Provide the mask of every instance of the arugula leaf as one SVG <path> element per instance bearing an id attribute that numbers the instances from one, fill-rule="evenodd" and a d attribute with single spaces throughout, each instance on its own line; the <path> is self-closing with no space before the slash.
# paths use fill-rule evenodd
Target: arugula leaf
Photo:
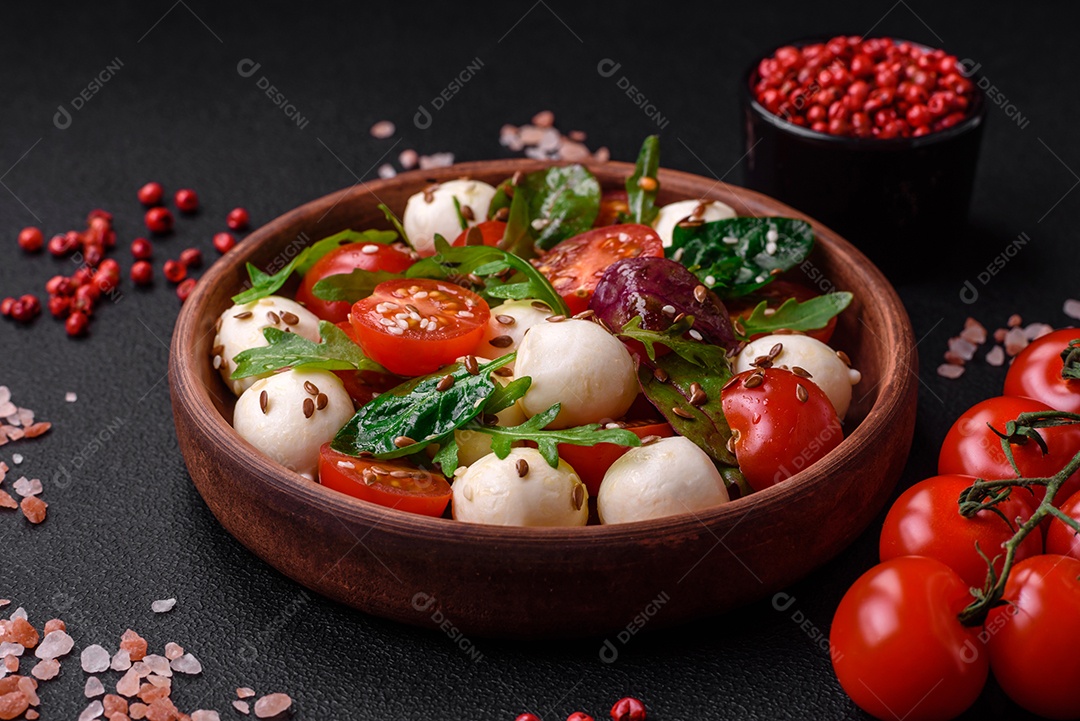
<path id="1" fill-rule="evenodd" d="M 288 333 L 273 327 L 264 328 L 263 333 L 269 345 L 245 350 L 235 356 L 236 368 L 230 377 L 234 380 L 263 374 L 286 368 L 306 367 L 327 370 L 369 370 L 386 372 L 382 366 L 366 357 L 358 345 L 352 341 L 344 331 L 328 321 L 319 321 L 319 332 L 323 342 L 315 343 L 295 333 Z"/>
<path id="2" fill-rule="evenodd" d="M 811 226 L 803 220 L 778 217 L 736 217 L 689 227 L 678 225 L 674 229 L 672 246 L 666 250 L 668 256 L 680 262 L 689 269 L 706 285 L 725 298 L 740 297 L 772 282 L 775 273 L 785 271 L 804 261 L 813 247 L 814 238 Z"/>
<path id="3" fill-rule="evenodd" d="M 496 389 L 489 395 L 484 407 L 484 413 L 491 414 L 496 414 L 510 407 L 519 399 L 525 395 L 531 384 L 531 377 L 526 376 L 514 380 L 504 386 L 500 383 L 496 383 Z"/>
<path id="4" fill-rule="evenodd" d="M 272 274 L 265 273 L 250 263 L 246 265 L 252 287 L 232 297 L 233 302 L 237 304 L 246 304 L 273 294 L 283 286 L 293 272 L 306 273 L 320 259 L 340 246 L 356 242 L 387 244 L 397 239 L 397 233 L 393 231 L 378 230 L 356 231 L 347 229 L 323 239 L 300 251 L 280 270 Z"/>
<path id="5" fill-rule="evenodd" d="M 415 251 L 415 247 L 405 232 L 401 221 L 385 203 L 380 203 L 377 207 L 382 211 L 385 217 L 391 224 L 404 242 Z"/>
<path id="6" fill-rule="evenodd" d="M 459 465 L 458 454 L 458 448 L 454 434 L 451 433 L 444 439 L 438 451 L 432 458 L 432 462 L 440 466 L 442 474 L 451 479 Z"/>
<path id="7" fill-rule="evenodd" d="M 492 451 L 501 459 L 508 455 L 514 442 L 522 440 L 535 442 L 540 453 L 551 467 L 557 468 L 559 459 L 557 445 L 562 443 L 581 446 L 593 446 L 600 443 L 610 443 L 626 446 L 640 446 L 641 442 L 637 435 L 625 429 L 604 429 L 600 424 L 594 423 L 571 428 L 546 430 L 545 428 L 556 418 L 561 408 L 561 404 L 556 403 L 545 411 L 534 416 L 520 425 L 508 427 L 500 426 L 470 425 L 470 429 L 487 434 L 492 436 Z"/>
<path id="8" fill-rule="evenodd" d="M 651 135 L 644 140 L 637 159 L 634 173 L 626 179 L 626 186 L 629 210 L 627 222 L 651 225 L 659 211 L 655 204 L 659 184 L 656 178 L 659 165 L 659 136 Z M 643 188 L 640 183 L 642 178 L 651 179 L 654 183 L 650 189 Z"/>
<path id="9" fill-rule="evenodd" d="M 498 243 L 497 247 L 517 255 L 529 261 L 537 255 L 535 238 L 530 222 L 527 192 L 514 193 L 514 199 L 509 202 L 509 212 L 507 218 L 507 223 L 502 240 Z"/>
<path id="10" fill-rule="evenodd" d="M 462 364 L 454 364 L 435 373 L 410 380 L 367 403 L 339 431 L 332 442 L 332 448 L 353 456 L 367 451 L 380 459 L 390 459 L 412 454 L 432 443 L 444 443 L 454 430 L 463 426 L 480 414 L 497 384 L 491 377 L 491 371 L 513 361 L 515 354 L 511 353 L 480 366 L 478 375 L 471 375 Z M 436 387 L 448 373 L 455 380 L 447 390 L 439 391 Z M 399 447 L 394 440 L 411 439 L 412 443 Z"/>
<path id="11" fill-rule="evenodd" d="M 641 327 L 642 317 L 637 315 L 625 324 L 617 335 L 633 339 L 643 344 L 650 360 L 655 362 L 657 358 L 656 345 L 661 345 L 666 347 L 688 361 L 704 369 L 726 366 L 726 348 L 682 337 L 693 327 L 694 316 L 687 316 L 662 331 L 647 330 Z"/>
<path id="12" fill-rule="evenodd" d="M 840 314 L 851 302 L 854 296 L 849 292 L 844 291 L 817 296 L 802 303 L 791 297 L 772 313 L 767 313 L 767 301 L 762 301 L 755 307 L 750 315 L 739 321 L 744 333 L 740 340 L 746 340 L 755 335 L 772 333 L 781 329 L 786 329 L 802 331 L 815 330 L 823 327 L 834 317 Z"/>

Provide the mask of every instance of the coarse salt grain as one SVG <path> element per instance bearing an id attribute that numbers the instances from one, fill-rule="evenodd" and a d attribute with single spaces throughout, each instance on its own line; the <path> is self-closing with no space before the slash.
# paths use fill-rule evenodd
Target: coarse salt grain
<path id="1" fill-rule="evenodd" d="M 262 697 L 255 702 L 255 714 L 257 718 L 271 718 L 283 713 L 291 707 L 292 703 L 292 699 L 288 694 L 280 693 L 273 693 Z"/>
<path id="2" fill-rule="evenodd" d="M 116 692 L 121 695 L 129 698 L 134 696 L 138 693 L 140 685 L 140 677 L 134 668 L 128 670 L 120 680 L 116 684 Z"/>
<path id="3" fill-rule="evenodd" d="M 88 698 L 92 698 L 103 695 L 105 690 L 101 680 L 96 676 L 90 676 L 87 680 L 84 689 L 84 695 Z"/>
<path id="4" fill-rule="evenodd" d="M 111 670 L 116 671 L 126 671 L 131 668 L 132 664 L 129 652 L 125 649 L 120 649 L 112 658 L 110 665 Z"/>
<path id="5" fill-rule="evenodd" d="M 1071 318 L 1080 320 L 1080 300 L 1074 299 L 1067 299 L 1063 305 L 1063 311 L 1065 315 Z"/>
<path id="6" fill-rule="evenodd" d="M 173 642 L 168 642 L 165 647 L 165 657 L 171 661 L 176 659 L 184 654 L 184 648 Z"/>
<path id="7" fill-rule="evenodd" d="M 20 465 L 23 462 L 24 458 L 22 455 L 23 454 L 15 453 L 12 456 L 13 463 L 16 465 Z"/>
<path id="8" fill-rule="evenodd" d="M 0 658 L 11 656 L 21 657 L 26 649 L 21 643 L 8 642 L 4 642 L 0 643 Z"/>
<path id="9" fill-rule="evenodd" d="M 12 613 L 9 618 L 10 620 L 21 619 L 26 620 L 28 617 L 27 611 L 24 607 L 20 606 L 15 609 Z"/>
<path id="10" fill-rule="evenodd" d="M 1044 323 L 1031 323 L 1024 328 L 1024 335 L 1030 342 L 1050 333 L 1054 330 L 1052 326 Z"/>
<path id="11" fill-rule="evenodd" d="M 945 363 L 938 366 L 937 370 L 937 374 L 942 377 L 950 379 L 956 379 L 963 375 L 965 371 L 965 367 L 961 365 L 957 365 Z"/>
<path id="12" fill-rule="evenodd" d="M 255 691 L 248 687 L 237 687 L 236 692 L 237 696 L 242 699 L 249 698 L 255 695 Z"/>
<path id="13" fill-rule="evenodd" d="M 239 712 L 246 715 L 250 713 L 250 704 L 244 701 L 238 700 L 234 700 L 232 703 L 233 707 Z"/>
<path id="14" fill-rule="evenodd" d="M 17 509 L 19 505 L 10 494 L 9 495 L 6 491 L 0 490 L 0 508 Z"/>
<path id="15" fill-rule="evenodd" d="M 28 479 L 24 476 L 16 480 L 13 487 L 17 494 L 23 497 L 34 496 L 41 494 L 43 489 L 40 479 Z"/>
<path id="16" fill-rule="evenodd" d="M 987 335 L 987 331 L 984 326 L 972 317 L 967 317 L 964 328 L 961 332 L 960 336 L 973 344 L 980 345 L 986 341 Z"/>
<path id="17" fill-rule="evenodd" d="M 1004 364 L 1005 356 L 1004 348 L 996 344 L 986 355 L 985 360 L 988 365 L 998 367 Z"/>
<path id="18" fill-rule="evenodd" d="M 154 613 L 164 613 L 172 610 L 178 601 L 174 598 L 169 598 L 167 599 L 155 600 L 151 606 Z"/>
<path id="19" fill-rule="evenodd" d="M 140 662 L 146 654 L 147 648 L 147 642 L 137 633 L 131 629 L 127 629 L 121 636 L 121 641 L 120 648 L 129 654 L 129 660 L 133 662 Z"/>
<path id="20" fill-rule="evenodd" d="M 191 714 L 191 721 L 220 721 L 220 717 L 217 711 L 211 710 L 204 710 L 200 709 L 195 711 Z"/>
<path id="21" fill-rule="evenodd" d="M 74 645 L 74 640 L 63 630 L 57 630 L 46 634 L 44 638 L 35 651 L 35 656 L 40 659 L 47 660 L 51 660 L 69 654 Z"/>
<path id="22" fill-rule="evenodd" d="M 1029 342 L 1025 335 L 1024 330 L 1018 326 L 1014 326 L 1007 332 L 1004 343 L 1005 347 L 1005 352 L 1010 356 L 1015 356 L 1027 346 Z"/>
<path id="23" fill-rule="evenodd" d="M 398 155 L 398 161 L 402 168 L 409 171 L 417 165 L 419 157 L 417 151 L 410 149 L 405 149 Z"/>
<path id="24" fill-rule="evenodd" d="M 962 337 L 954 337 L 949 339 L 948 343 L 948 347 L 950 351 L 966 361 L 972 360 L 977 346 L 971 342 Z"/>
<path id="25" fill-rule="evenodd" d="M 397 129 L 392 121 L 382 120 L 372 125 L 370 129 L 370 134 L 374 137 L 380 139 L 384 139 L 392 137 Z"/>
<path id="26" fill-rule="evenodd" d="M 99 673 L 108 670 L 111 662 L 111 656 L 107 650 L 98 644 L 93 644 L 82 650 L 80 659 L 82 668 L 86 673 Z"/>
<path id="27" fill-rule="evenodd" d="M 95 700 L 88 705 L 83 711 L 78 718 L 78 721 L 91 721 L 100 718 L 104 711 L 103 704 L 99 701 Z"/>
<path id="28" fill-rule="evenodd" d="M 162 656 L 155 654 L 150 654 L 144 657 L 143 662 L 150 672 L 159 676 L 166 677 L 170 677 L 172 673 L 169 660 Z"/>
<path id="29" fill-rule="evenodd" d="M 43 681 L 52 679 L 60 672 L 60 665 L 58 661 L 54 659 L 47 659 L 39 662 L 31 669 L 31 675 L 38 679 Z"/>
<path id="30" fill-rule="evenodd" d="M 394 178 L 397 174 L 397 172 L 391 164 L 385 163 L 379 166 L 377 170 L 378 177 L 385 179 Z"/>
<path id="31" fill-rule="evenodd" d="M 73 403 L 77 401 L 78 397 L 76 393 L 70 391 L 65 394 L 65 401 L 69 403 Z"/>
<path id="32" fill-rule="evenodd" d="M 176 659 L 172 660 L 171 667 L 174 671 L 189 675 L 201 674 L 202 668 L 201 664 L 196 657 L 189 653 L 186 653 Z"/>

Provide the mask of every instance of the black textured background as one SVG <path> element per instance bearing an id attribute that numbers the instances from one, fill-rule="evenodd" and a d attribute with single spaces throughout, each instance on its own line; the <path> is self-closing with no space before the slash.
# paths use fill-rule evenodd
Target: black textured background
<path id="1" fill-rule="evenodd" d="M 443 636 L 373 619 L 309 594 L 256 559 L 223 532 L 193 489 L 175 442 L 166 378 L 167 345 L 179 302 L 160 277 L 160 262 L 193 244 L 215 258 L 209 241 L 229 208 L 242 203 L 257 225 L 309 199 L 373 176 L 385 153 L 453 151 L 460 161 L 508 156 L 497 140 L 501 123 L 525 123 L 536 110 L 552 109 L 562 130 L 581 129 L 618 159 L 629 159 L 655 125 L 596 67 L 611 58 L 666 118 L 663 165 L 738 182 L 741 151 L 735 84 L 754 55 L 791 38 L 842 31 L 908 36 L 971 58 L 1029 122 L 1024 129 L 992 106 L 977 180 L 970 237 L 926 255 L 923 273 L 897 284 L 921 341 L 921 390 L 915 446 L 901 485 L 933 474 L 938 446 L 951 420 L 973 402 L 998 392 L 1005 371 L 976 363 L 958 383 L 934 375 L 946 341 L 971 313 L 992 329 L 1012 314 L 1061 325 L 1063 298 L 1076 295 L 1078 180 L 1080 149 L 1074 130 L 1080 98 L 1063 79 L 1075 71 L 1073 27 L 1061 5 L 888 0 L 863 3 L 707 3 L 695 9 L 652 3 L 515 2 L 489 3 L 213 3 L 202 0 L 0 5 L 0 296 L 36 292 L 53 273 L 73 271 L 69 260 L 25 256 L 14 244 L 19 228 L 36 223 L 50 234 L 82 226 L 87 210 L 101 206 L 115 213 L 125 277 L 120 301 L 103 305 L 87 339 L 72 342 L 49 316 L 26 328 L 0 321 L 0 383 L 10 385 L 16 401 L 56 424 L 49 436 L 0 448 L 0 459 L 26 456 L 16 473 L 43 478 L 50 509 L 46 524 L 32 528 L 14 513 L 0 513 L 0 595 L 26 607 L 35 622 L 62 615 L 80 646 L 97 642 L 114 648 L 121 631 L 133 626 L 158 647 L 175 639 L 203 660 L 203 675 L 178 681 L 173 696 L 186 711 L 209 706 L 235 718 L 229 703 L 238 684 L 293 694 L 297 719 L 509 719 L 528 709 L 550 721 L 582 708 L 599 717 L 624 693 L 644 698 L 654 719 L 860 717 L 832 675 L 828 656 L 791 615 L 824 634 L 844 589 L 876 560 L 877 523 L 837 560 L 790 589 L 796 605 L 779 613 L 768 602 L 674 630 L 636 635 L 611 665 L 599 661 L 600 639 L 527 645 L 475 640 L 482 658 L 476 662 Z M 129 240 L 143 234 L 135 190 L 148 179 L 199 191 L 203 210 L 179 221 L 179 233 L 157 243 L 158 284 L 145 292 L 127 282 Z M 83 674 L 73 656 L 58 679 L 42 687 L 43 719 L 74 719 L 83 706 Z M 483 66 L 422 131 L 413 125 L 413 115 L 477 57 Z M 60 130 L 53 115 L 118 58 L 123 67 Z M 991 683 L 969 717 L 1017 718 L 1020 714 Z M 299 129 L 255 85 L 262 75 L 276 86 L 308 122 Z M 976 276 L 1022 232 L 1031 240 L 988 284 Z M 396 140 L 373 140 L 367 128 L 384 117 L 398 125 Z M 172 595 L 180 600 L 171 614 L 153 615 L 150 601 Z M 965 279 L 977 284 L 981 297 L 967 305 L 958 296 Z M 242 58 L 262 65 L 249 79 L 236 71 Z"/>

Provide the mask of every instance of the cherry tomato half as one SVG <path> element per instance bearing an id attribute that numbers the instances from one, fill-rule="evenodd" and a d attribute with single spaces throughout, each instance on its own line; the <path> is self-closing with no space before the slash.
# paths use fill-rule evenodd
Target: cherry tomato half
<path id="1" fill-rule="evenodd" d="M 401 461 L 383 461 L 372 459 L 362 459 L 334 451 L 327 442 L 320 447 L 319 480 L 322 485 L 362 500 L 408 512 L 435 517 L 442 516 L 452 495 L 450 486 L 444 476 L 435 472 L 422 470 Z"/>
<path id="2" fill-rule="evenodd" d="M 466 230 L 463 230 L 451 244 L 455 247 L 462 247 L 466 245 L 466 241 L 469 231 L 475 230 L 480 233 L 480 237 L 483 245 L 487 246 L 494 247 L 502 240 L 505 234 L 506 223 L 501 221 L 489 220 L 480 223 Z"/>
<path id="3" fill-rule="evenodd" d="M 1052 518 L 1046 536 L 1046 553 L 1069 556 L 1080 560 L 1080 535 L 1058 518 Z M 1070 497 L 1060 506 L 1060 510 L 1075 521 L 1080 522 L 1080 491 Z"/>
<path id="4" fill-rule="evenodd" d="M 358 341 L 365 354 L 392 372 L 400 375 L 415 376 L 431 373 L 474 350 L 481 340 L 490 316 L 489 306 L 482 298 L 468 290 L 448 282 L 417 278 L 388 281 L 377 286 L 372 295 L 354 304 L 350 317 Z"/>
<path id="5" fill-rule="evenodd" d="M 870 569 L 853 584 L 840 602 L 833 620 L 830 637 L 833 668 L 844 690 L 860 708 L 878 718 L 920 721 L 952 719 L 968 708 L 979 695 L 985 683 L 989 665 L 987 654 L 980 653 L 977 628 L 965 628 L 956 617 L 972 600 L 965 582 L 951 569 L 934 558 L 907 556 L 889 560 Z"/>
<path id="6" fill-rule="evenodd" d="M 606 190 L 602 192 L 598 214 L 593 226 L 597 228 L 616 224 L 621 214 L 629 214 L 628 193 L 624 190 Z"/>
<path id="7" fill-rule="evenodd" d="M 1080 577 L 1080 560 L 1056 555 L 1039 555 L 1015 565 L 1006 583 L 1004 597 L 1008 604 L 994 609 L 986 620 L 984 634 L 989 637 L 988 643 L 991 667 L 999 684 L 1008 696 L 1020 706 L 1038 715 L 1054 719 L 1080 719 L 1080 695 L 1076 691 L 1075 681 L 1080 678 Z"/>
<path id="8" fill-rule="evenodd" d="M 573 467 L 588 489 L 590 498 L 596 497 L 605 474 L 612 464 L 628 451 L 629 447 L 606 443 L 601 443 L 591 447 L 562 444 L 557 445 L 559 456 Z M 642 421 L 626 421 L 625 428 L 639 437 L 658 436 L 664 438 L 673 436 L 674 432 L 670 424 L 666 422 L 640 420 Z"/>
<path id="9" fill-rule="evenodd" d="M 760 372 L 756 370 L 740 373 L 721 393 L 722 408 L 733 433 L 733 444 L 740 469 L 751 487 L 757 492 L 784 480 L 823 457 L 843 440 L 843 434 L 839 418 L 829 398 L 816 384 L 785 369 L 771 368 L 764 370 L 763 380 L 756 385 L 748 379 Z"/>
<path id="10" fill-rule="evenodd" d="M 727 299 L 724 302 L 733 320 L 749 316 L 755 307 L 763 300 L 767 302 L 767 308 L 777 308 L 790 298 L 803 302 L 822 294 L 800 283 L 778 279 L 750 294 L 739 298 Z M 827 344 L 834 333 L 838 316 L 833 316 L 824 327 L 806 332 L 807 335 Z M 752 338 L 760 337 L 765 334 L 760 334 Z"/>
<path id="11" fill-rule="evenodd" d="M 1018 477 L 1006 458 L 998 436 L 988 426 L 1004 432 L 1007 422 L 1013 420 L 1021 413 L 1052 410 L 1046 404 L 1031 399 L 1001 396 L 982 401 L 961 415 L 947 433 L 939 454 L 938 473 L 970 475 L 989 480 L 996 480 Z M 1044 455 L 1036 443 L 1027 441 L 1022 444 L 1012 444 L 1012 452 L 1023 477 L 1047 477 L 1056 474 L 1080 449 L 1080 425 L 1049 427 L 1039 430 L 1050 451 Z M 1059 490 L 1056 500 L 1060 503 L 1080 489 L 1080 470 Z M 1034 499 L 1040 502 L 1045 494 L 1044 487 L 1034 487 Z"/>
<path id="12" fill-rule="evenodd" d="M 1004 386 L 1004 396 L 1018 396 L 1035 399 L 1057 410 L 1080 413 L 1080 380 L 1062 378 L 1063 362 L 1061 355 L 1072 340 L 1080 338 L 1080 329 L 1071 328 L 1055 331 L 1035 340 L 1016 356 L 1008 371 Z"/>
<path id="13" fill-rule="evenodd" d="M 958 499 L 962 491 L 973 484 L 975 477 L 956 475 L 943 475 L 925 479 L 905 491 L 890 508 L 885 520 L 880 539 L 880 557 L 883 562 L 900 556 L 915 555 L 932 557 L 944 563 L 956 572 L 968 586 L 979 588 L 984 586 L 988 570 L 987 564 L 976 550 L 976 544 L 988 557 L 1000 556 L 994 567 L 1000 572 L 1004 561 L 1002 544 L 1014 535 L 1017 517 L 1022 524 L 1034 514 L 1029 494 L 1014 491 L 1008 500 L 995 506 L 1005 518 L 989 510 L 983 510 L 970 519 L 959 514 Z M 1017 552 L 1017 560 L 1042 553 L 1042 537 L 1038 532 L 1027 535 Z"/>
<path id="14" fill-rule="evenodd" d="M 571 312 L 575 314 L 586 310 L 596 286 L 608 267 L 616 261 L 639 256 L 660 258 L 664 256 L 662 241 L 652 228 L 637 224 L 621 224 L 594 229 L 560 242 L 550 251 L 532 262 L 548 279 L 567 304 Z"/>
<path id="15" fill-rule="evenodd" d="M 351 305 L 345 301 L 327 301 L 316 297 L 313 292 L 314 284 L 331 275 L 346 274 L 357 268 L 372 271 L 402 272 L 415 262 L 408 253 L 395 245 L 369 243 L 350 243 L 332 251 L 318 260 L 304 276 L 296 293 L 296 300 L 321 319 L 336 323 L 347 320 Z"/>

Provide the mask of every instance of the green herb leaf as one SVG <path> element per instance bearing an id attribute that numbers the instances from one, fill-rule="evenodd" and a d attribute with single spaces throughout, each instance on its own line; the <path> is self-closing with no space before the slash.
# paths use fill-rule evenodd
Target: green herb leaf
<path id="1" fill-rule="evenodd" d="M 673 233 L 673 244 L 666 252 L 693 272 L 706 285 L 725 298 L 743 296 L 773 281 L 774 272 L 786 271 L 802 262 L 810 253 L 814 240 L 812 227 L 805 221 L 779 217 L 739 217 L 714 221 L 691 227 L 676 226 Z"/>
<path id="2" fill-rule="evenodd" d="M 530 260 L 537 255 L 536 246 L 536 240 L 530 223 L 529 210 L 528 191 L 524 191 L 514 194 L 513 200 L 509 201 L 509 212 L 507 218 L 507 223 L 502 240 L 498 243 L 498 247 L 525 259 Z M 509 183 L 509 180 L 501 184 L 500 188 Z"/>
<path id="3" fill-rule="evenodd" d="M 709 370 L 728 366 L 725 349 L 719 346 L 682 337 L 692 328 L 694 317 L 688 315 L 661 332 L 641 328 L 642 316 L 636 316 L 627 322 L 617 335 L 635 340 L 644 345 L 650 361 L 656 362 L 658 356 L 655 346 L 660 345 L 668 348 L 689 362 L 703 369 Z"/>
<path id="4" fill-rule="evenodd" d="M 594 423 L 571 428 L 544 430 L 557 416 L 562 406 L 556 403 L 545 411 L 534 416 L 522 424 L 510 427 L 471 424 L 469 428 L 492 436 L 492 451 L 501 459 L 508 455 L 515 442 L 524 440 L 536 443 L 540 453 L 551 467 L 557 468 L 559 459 L 557 445 L 562 443 L 581 446 L 593 446 L 600 443 L 610 443 L 626 446 L 640 446 L 641 442 L 637 435 L 625 429 L 603 429 L 600 424 Z"/>
<path id="5" fill-rule="evenodd" d="M 284 267 L 272 274 L 265 273 L 250 263 L 246 265 L 252 287 L 232 297 L 233 302 L 237 304 L 246 304 L 273 294 L 282 287 L 294 271 L 304 274 L 320 259 L 337 248 L 350 243 L 359 242 L 386 244 L 395 241 L 398 235 L 394 231 L 376 230 L 358 231 L 344 230 L 319 241 L 297 253 Z"/>
<path id="6" fill-rule="evenodd" d="M 382 394 L 361 408 L 337 434 L 332 442 L 332 447 L 340 452 L 352 455 L 368 452 L 381 459 L 390 459 L 412 454 L 432 443 L 444 443 L 454 430 L 463 426 L 480 414 L 496 386 L 490 372 L 514 360 L 515 354 L 511 353 L 481 366 L 477 375 L 472 375 L 460 364 L 454 364 L 435 373 L 410 380 L 396 388 Z M 447 390 L 439 391 L 436 387 L 447 373 L 454 378 L 454 382 Z M 394 441 L 402 437 L 415 441 L 400 448 Z"/>
<path id="7" fill-rule="evenodd" d="M 644 140 L 637 159 L 634 173 L 625 181 L 630 212 L 627 221 L 646 225 L 650 225 L 660 211 L 654 206 L 659 186 L 658 180 L 656 186 L 650 190 L 643 189 L 639 184 L 640 178 L 650 178 L 656 181 L 659 164 L 660 151 L 659 146 L 659 136 L 651 135 Z"/>
<path id="8" fill-rule="evenodd" d="M 461 230 L 465 231 L 468 227 L 468 223 L 462 211 L 460 202 L 456 196 L 452 196 L 452 200 L 458 220 Z"/>
<path id="9" fill-rule="evenodd" d="M 382 366 L 365 356 L 359 346 L 350 339 L 346 333 L 331 322 L 321 321 L 318 328 L 323 342 L 315 343 L 295 333 L 288 333 L 273 327 L 264 328 L 263 333 L 269 345 L 244 350 L 234 358 L 237 366 L 231 376 L 234 380 L 268 373 L 285 368 L 311 368 L 327 370 L 368 370 L 386 372 Z"/>
<path id="10" fill-rule="evenodd" d="M 800 302 L 793 298 L 788 299 L 772 313 L 766 314 L 767 301 L 761 301 L 747 318 L 739 320 L 745 333 L 740 340 L 746 340 L 755 335 L 772 333 L 781 329 L 807 331 L 822 328 L 834 317 L 838 315 L 852 302 L 853 294 L 845 291 L 825 294 Z"/>
<path id="11" fill-rule="evenodd" d="M 484 407 L 484 412 L 488 414 L 496 414 L 508 408 L 525 395 L 531 384 L 531 377 L 526 376 L 514 380 L 504 386 L 500 383 L 496 383 L 496 388 L 489 396 Z"/>
<path id="12" fill-rule="evenodd" d="M 385 217 L 391 224 L 404 242 L 411 248 L 415 250 L 415 247 L 405 232 L 401 221 L 385 203 L 380 203 L 377 207 L 382 211 Z"/>
<path id="13" fill-rule="evenodd" d="M 336 274 L 325 277 L 316 282 L 312 289 L 313 294 L 318 298 L 329 301 L 344 301 L 352 303 L 371 295 L 377 285 L 384 282 L 406 277 L 403 273 L 397 273 L 386 271 L 373 271 L 357 268 L 348 273 Z"/>
<path id="14" fill-rule="evenodd" d="M 444 475 L 450 479 L 459 465 L 458 456 L 458 447 L 454 433 L 450 433 L 443 440 L 438 451 L 432 459 L 432 462 L 439 465 Z"/>
<path id="15" fill-rule="evenodd" d="M 541 248 L 549 249 L 562 240 L 589 230 L 598 215 L 601 193 L 600 185 L 594 175 L 582 165 L 574 164 L 543 169 L 524 175 L 510 194 L 511 180 L 505 181 L 498 186 L 489 207 L 489 218 L 501 208 L 510 207 L 506 237 L 511 237 L 510 229 L 514 228 L 512 242 L 505 239 L 502 247 L 516 251 L 524 248 L 523 229 L 527 229 L 530 238 Z M 525 204 L 525 218 L 515 217 L 515 201 Z M 530 257 L 535 253 L 529 250 L 526 257 Z"/>

